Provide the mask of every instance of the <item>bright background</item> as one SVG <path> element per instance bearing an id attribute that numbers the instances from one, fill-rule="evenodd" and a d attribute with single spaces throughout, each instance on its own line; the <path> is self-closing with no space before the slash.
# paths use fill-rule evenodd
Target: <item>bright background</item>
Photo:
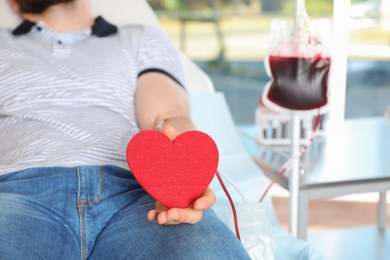
<path id="1" fill-rule="evenodd" d="M 179 48 L 204 69 L 213 81 L 217 90 L 224 92 L 236 123 L 241 124 L 254 124 L 254 112 L 258 104 L 258 98 L 261 94 L 265 84 L 269 79 L 265 72 L 263 60 L 265 52 L 268 47 L 268 34 L 272 18 L 288 19 L 292 22 L 294 7 L 294 2 L 290 0 L 201 0 L 197 1 L 185 0 L 148 0 L 159 16 L 164 29 Z M 352 118 L 382 116 L 385 110 L 390 104 L 390 0 L 352 0 L 348 24 L 349 32 L 347 76 L 347 86 L 345 96 L 345 118 Z M 328 18 L 332 20 L 333 8 L 333 0 L 306 0 L 306 7 L 311 19 L 322 18 Z"/>

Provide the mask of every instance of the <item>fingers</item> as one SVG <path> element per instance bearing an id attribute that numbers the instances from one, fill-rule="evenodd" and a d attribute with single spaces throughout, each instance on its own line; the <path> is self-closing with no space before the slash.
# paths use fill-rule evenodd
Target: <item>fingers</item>
<path id="1" fill-rule="evenodd" d="M 156 201 L 155 209 L 148 212 L 147 218 L 151 221 L 155 221 L 161 225 L 173 225 L 182 223 L 195 224 L 201 220 L 203 216 L 203 211 L 213 206 L 216 200 L 216 197 L 212 190 L 208 187 L 199 198 L 195 201 L 191 207 L 183 209 L 177 208 L 173 208 L 169 209 L 164 206 L 160 203 Z"/>
<path id="2" fill-rule="evenodd" d="M 172 208 L 168 210 L 160 212 L 157 217 L 157 222 L 162 225 L 172 225 L 184 223 L 191 224 L 195 224 L 199 222 L 202 218 L 203 216 L 203 211 L 199 210 L 196 210 L 192 208 L 181 209 L 177 208 Z"/>
<path id="3" fill-rule="evenodd" d="M 147 217 L 149 221 L 157 221 L 157 216 L 163 211 L 168 209 L 163 205 L 160 202 L 156 201 L 155 205 L 155 209 L 148 212 Z"/>
<path id="4" fill-rule="evenodd" d="M 156 210 L 153 210 L 149 211 L 147 215 L 147 219 L 150 221 L 155 221 L 157 220 L 157 216 L 158 214 Z"/>
<path id="5" fill-rule="evenodd" d="M 180 132 L 179 132 L 172 126 L 168 124 L 164 125 L 162 129 L 162 133 L 166 135 L 171 141 L 173 141 L 177 138 L 176 137 L 180 135 Z"/>
<path id="6" fill-rule="evenodd" d="M 193 207 L 197 210 L 205 210 L 211 207 L 215 204 L 216 200 L 216 197 L 214 193 L 209 186 L 202 194 L 194 203 Z"/>
<path id="7" fill-rule="evenodd" d="M 199 222 L 203 216 L 203 211 L 199 210 L 196 210 L 192 208 L 181 209 L 177 208 L 172 208 L 165 210 L 161 211 L 157 210 L 152 210 L 148 212 L 147 217 L 149 221 L 154 221 L 160 224 L 161 225 L 173 225 L 182 223 L 195 224 Z"/>
<path id="8" fill-rule="evenodd" d="M 182 115 L 172 115 L 174 116 L 162 117 L 158 118 L 156 122 L 156 129 L 169 137 L 171 141 L 175 141 L 173 140 L 182 133 L 191 130 L 195 130 L 195 128 L 191 120 L 188 116 Z"/>

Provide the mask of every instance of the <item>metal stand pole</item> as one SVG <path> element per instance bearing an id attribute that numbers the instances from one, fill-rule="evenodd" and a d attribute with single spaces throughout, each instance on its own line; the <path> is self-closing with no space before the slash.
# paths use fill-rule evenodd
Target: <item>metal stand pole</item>
<path id="1" fill-rule="evenodd" d="M 378 229 L 382 231 L 386 229 L 386 192 L 380 192 L 379 196 L 378 211 Z"/>
<path id="2" fill-rule="evenodd" d="M 291 175 L 289 181 L 289 190 L 290 194 L 289 207 L 289 226 L 290 232 L 293 236 L 298 237 L 299 225 L 299 197 L 300 175 L 300 160 L 299 156 L 300 152 L 300 116 L 296 113 L 292 112 L 291 123 L 291 150 L 292 164 Z M 302 19 L 302 13 L 304 9 L 305 5 L 305 0 L 295 0 L 294 17 L 294 22 L 293 41 L 298 43 L 300 32 Z"/>
<path id="3" fill-rule="evenodd" d="M 289 190 L 290 194 L 289 207 L 289 226 L 290 232 L 293 236 L 298 237 L 298 232 L 299 228 L 298 224 L 299 218 L 299 197 L 300 175 L 300 160 L 299 156 L 300 152 L 300 116 L 293 112 L 291 120 L 291 150 L 292 164 L 291 175 L 289 181 Z"/>

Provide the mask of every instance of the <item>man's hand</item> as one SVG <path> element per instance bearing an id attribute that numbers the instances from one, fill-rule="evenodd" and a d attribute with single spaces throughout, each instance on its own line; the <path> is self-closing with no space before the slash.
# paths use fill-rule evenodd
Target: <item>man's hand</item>
<path id="1" fill-rule="evenodd" d="M 213 206 L 216 200 L 216 197 L 213 191 L 208 187 L 201 195 L 190 207 L 183 209 L 177 208 L 173 208 L 169 209 L 164 206 L 160 203 L 156 201 L 155 209 L 148 212 L 147 218 L 151 221 L 155 221 L 162 225 L 173 225 L 182 223 L 195 224 L 199 222 L 203 216 L 203 211 Z M 180 135 L 180 132 L 175 129 L 181 127 L 175 124 L 183 122 L 182 118 L 174 118 L 169 120 L 170 122 L 165 124 L 162 128 L 162 132 L 172 141 L 178 136 Z"/>
<path id="2" fill-rule="evenodd" d="M 173 225 L 182 223 L 195 224 L 199 222 L 203 216 L 203 211 L 211 207 L 215 203 L 216 199 L 215 195 L 212 190 L 208 187 L 200 197 L 188 208 L 183 209 L 177 208 L 173 208 L 169 209 L 164 206 L 160 203 L 156 202 L 154 210 L 149 211 L 147 216 L 150 221 L 155 221 L 162 225 Z"/>

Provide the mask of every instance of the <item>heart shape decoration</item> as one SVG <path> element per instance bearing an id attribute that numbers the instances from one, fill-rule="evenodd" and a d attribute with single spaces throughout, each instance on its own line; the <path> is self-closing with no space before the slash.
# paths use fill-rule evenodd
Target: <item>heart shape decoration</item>
<path id="1" fill-rule="evenodd" d="M 132 173 L 143 188 L 155 199 L 168 208 L 185 208 L 191 205 L 205 190 L 212 180 L 217 170 L 219 158 L 218 148 L 212 138 L 208 135 L 199 131 L 191 131 L 185 132 L 178 136 L 173 142 L 165 135 L 160 132 L 152 130 L 146 130 L 138 133 L 131 139 L 127 147 L 126 154 L 128 163 Z"/>

